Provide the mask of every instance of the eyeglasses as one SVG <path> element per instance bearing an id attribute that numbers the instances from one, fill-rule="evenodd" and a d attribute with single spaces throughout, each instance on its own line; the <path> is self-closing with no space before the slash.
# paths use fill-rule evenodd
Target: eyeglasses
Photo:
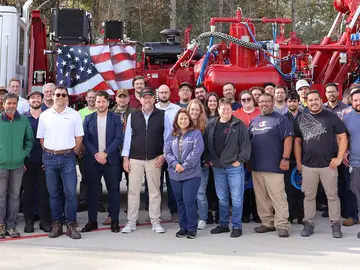
<path id="1" fill-rule="evenodd" d="M 253 99 L 249 98 L 242 98 L 241 101 L 244 102 L 249 102 Z"/>
<path id="2" fill-rule="evenodd" d="M 58 93 L 54 95 L 59 98 L 60 97 L 64 98 L 67 97 L 67 94 L 62 93 L 64 94 L 62 94 Z"/>
<path id="3" fill-rule="evenodd" d="M 330 94 L 336 94 L 338 92 L 336 91 L 328 91 L 325 93 Z"/>

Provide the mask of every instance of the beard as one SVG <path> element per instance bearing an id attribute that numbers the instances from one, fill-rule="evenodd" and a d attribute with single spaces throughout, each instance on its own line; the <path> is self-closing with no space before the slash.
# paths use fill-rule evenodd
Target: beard
<path id="1" fill-rule="evenodd" d="M 360 106 L 355 106 L 357 107 L 353 107 L 353 110 L 358 113 L 360 113 Z"/>
<path id="2" fill-rule="evenodd" d="M 159 98 L 159 101 L 163 103 L 167 103 L 169 100 L 169 98 L 167 98 L 163 99 Z"/>
<path id="3" fill-rule="evenodd" d="M 41 104 L 39 105 L 30 105 L 31 108 L 35 110 L 39 109 L 40 107 L 41 109 Z"/>

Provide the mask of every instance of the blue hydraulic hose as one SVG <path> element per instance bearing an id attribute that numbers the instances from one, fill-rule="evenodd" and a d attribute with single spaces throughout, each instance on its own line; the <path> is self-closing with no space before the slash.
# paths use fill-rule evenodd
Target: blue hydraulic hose
<path id="1" fill-rule="evenodd" d="M 209 60 L 211 52 L 210 50 L 213 45 L 214 41 L 214 37 L 211 37 L 210 39 L 209 46 L 208 50 L 205 56 L 204 61 L 201 68 L 200 74 L 197 81 L 197 86 L 201 85 L 203 81 L 203 77 Z"/>

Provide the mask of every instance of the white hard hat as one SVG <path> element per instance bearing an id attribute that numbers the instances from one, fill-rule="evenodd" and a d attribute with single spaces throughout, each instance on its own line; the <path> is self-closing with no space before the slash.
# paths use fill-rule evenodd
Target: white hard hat
<path id="1" fill-rule="evenodd" d="M 296 84 L 296 91 L 298 91 L 301 87 L 305 87 L 305 86 L 310 88 L 310 86 L 308 82 L 306 80 L 302 79 L 300 80 L 298 80 Z"/>

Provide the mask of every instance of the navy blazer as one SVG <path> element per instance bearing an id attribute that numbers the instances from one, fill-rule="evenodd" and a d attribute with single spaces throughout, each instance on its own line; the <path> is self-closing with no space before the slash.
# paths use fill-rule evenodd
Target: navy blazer
<path id="1" fill-rule="evenodd" d="M 120 165 L 120 157 L 119 148 L 123 142 L 123 127 L 120 116 L 114 113 L 109 111 L 107 115 L 106 124 L 106 148 L 104 151 L 107 155 L 107 163 L 114 165 Z M 98 114 L 95 112 L 91 114 L 86 116 L 83 124 L 84 128 L 84 132 L 83 143 L 87 150 L 86 155 L 91 158 L 93 162 L 96 162 L 94 155 L 98 152 L 98 135 L 97 120 Z"/>

